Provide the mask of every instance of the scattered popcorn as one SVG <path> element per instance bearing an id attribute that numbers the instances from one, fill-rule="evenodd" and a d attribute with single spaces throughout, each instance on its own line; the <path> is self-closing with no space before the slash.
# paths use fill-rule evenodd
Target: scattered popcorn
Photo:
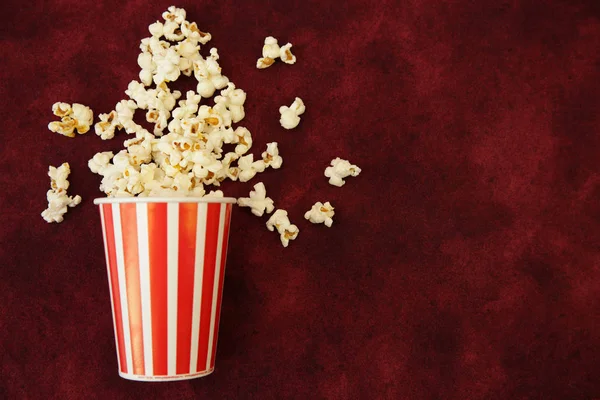
<path id="1" fill-rule="evenodd" d="M 211 40 L 211 34 L 200 31 L 195 23 L 187 22 L 185 10 L 172 6 L 162 14 L 164 21 L 157 21 L 149 26 L 150 37 L 142 39 L 137 61 L 140 68 L 139 81 L 130 82 L 125 93 L 129 97 L 118 102 L 112 111 L 100 115 L 94 129 L 102 139 L 112 139 L 119 128 L 136 136 L 124 141 L 124 149 L 116 153 L 109 151 L 97 153 L 88 162 L 89 169 L 102 177 L 100 188 L 108 197 L 156 196 L 179 197 L 185 196 L 204 197 L 224 197 L 222 190 L 210 190 L 209 185 L 217 187 L 226 179 L 247 182 L 268 167 L 275 169 L 281 168 L 283 161 L 276 142 L 267 143 L 266 149 L 256 161 L 251 151 L 253 140 L 250 131 L 244 127 L 235 125 L 245 118 L 246 93 L 222 74 L 217 48 L 211 48 L 206 59 L 200 54 L 201 46 Z M 265 185 L 259 181 L 247 197 L 236 200 L 239 206 L 248 207 L 254 215 L 272 214 L 266 223 L 267 229 L 279 232 L 282 245 L 286 247 L 298 236 L 299 228 L 290 222 L 287 211 L 279 209 L 274 211 L 274 201 L 267 196 Z M 66 162 L 59 168 L 50 167 L 53 188 L 48 193 L 49 208 L 42 213 L 46 220 L 60 222 L 68 207 L 79 204 L 81 196 L 67 197 L 69 167 Z M 84 134 L 93 122 L 93 115 L 90 109 L 78 104 L 56 103 L 52 111 L 63 120 L 52 124 L 55 131 L 73 137 L 75 130 Z M 270 36 L 265 39 L 261 58 L 257 63 L 257 68 L 267 68 L 279 58 L 287 64 L 294 64 L 296 60 L 290 43 L 280 47 L 276 38 Z M 338 157 L 325 172 L 331 183 L 340 186 L 344 184 L 343 177 L 359 175 L 361 169 Z M 280 124 L 287 129 L 296 128 L 305 109 L 303 101 L 297 96 L 291 106 L 280 106 Z M 334 209 L 328 201 L 324 204 L 317 202 L 304 216 L 313 223 L 323 223 L 330 228 L 333 222 Z M 193 75 L 197 81 L 196 90 L 186 91 L 184 99 L 181 92 L 170 89 L 168 85 L 183 75 Z M 133 121 L 137 109 L 144 110 L 148 122 L 154 124 L 154 129 L 149 131 Z M 201 104 L 203 98 L 211 98 L 214 94 L 213 105 Z"/>
<path id="2" fill-rule="evenodd" d="M 274 64 L 275 60 L 271 58 L 259 58 L 256 65 L 257 69 L 265 69 Z"/>
<path id="3" fill-rule="evenodd" d="M 67 195 L 67 190 L 69 186 L 69 183 L 67 179 L 70 172 L 70 165 L 66 162 L 57 168 L 50 165 L 48 174 L 51 179 L 51 188 L 47 193 L 48 208 L 43 211 L 41 215 L 48 223 L 55 222 L 59 223 L 63 221 L 63 216 L 67 211 L 69 207 L 73 207 L 77 205 L 81 202 L 81 197 L 77 195 L 73 197 Z"/>
<path id="4" fill-rule="evenodd" d="M 290 240 L 295 240 L 299 232 L 298 226 L 290 223 L 287 211 L 278 209 L 272 215 L 266 223 L 267 228 L 271 231 L 277 230 L 280 235 L 281 242 L 284 247 L 288 247 Z"/>
<path id="5" fill-rule="evenodd" d="M 279 55 L 281 60 L 287 64 L 295 64 L 296 60 L 296 56 L 291 53 L 291 49 L 292 45 L 291 43 L 287 43 L 287 44 L 281 47 L 280 49 L 280 53 Z"/>
<path id="6" fill-rule="evenodd" d="M 238 145 L 235 148 L 235 154 L 242 155 L 248 152 L 252 145 L 252 139 L 250 131 L 244 127 L 238 127 L 234 132 L 235 135 L 233 143 L 235 143 Z"/>
<path id="7" fill-rule="evenodd" d="M 254 155 L 250 154 L 239 158 L 238 163 L 239 171 L 239 181 L 244 182 L 248 181 L 253 178 L 256 174 L 265 170 L 266 166 L 265 162 L 262 160 L 254 161 L 252 156 Z"/>
<path id="8" fill-rule="evenodd" d="M 315 224 L 320 223 L 324 223 L 327 227 L 331 227 L 333 222 L 332 218 L 335 214 L 333 206 L 328 202 L 324 204 L 320 202 L 316 202 L 309 211 L 305 213 L 304 218 Z"/>
<path id="9" fill-rule="evenodd" d="M 57 102 L 52 106 L 52 110 L 55 115 L 61 118 L 61 121 L 54 121 L 49 123 L 48 127 L 50 131 L 61 134 L 68 137 L 75 137 L 75 131 L 80 134 L 84 134 L 88 132 L 93 122 L 93 111 L 88 107 L 78 103 L 73 103 L 73 106 L 63 102 Z"/>
<path id="10" fill-rule="evenodd" d="M 292 43 L 288 43 L 280 48 L 277 39 L 271 36 L 270 36 L 265 39 L 262 51 L 262 57 L 257 60 L 256 68 L 260 69 L 264 69 L 274 64 L 277 58 L 279 58 L 287 64 L 294 64 L 296 61 L 296 57 L 291 52 Z"/>
<path id="11" fill-rule="evenodd" d="M 274 64 L 275 60 L 280 56 L 280 48 L 277 39 L 271 36 L 265 38 L 264 45 L 262 51 L 262 56 L 264 57 L 258 59 L 257 64 L 257 69 L 263 69 L 268 67 Z"/>
<path id="12" fill-rule="evenodd" d="M 112 111 L 107 114 L 101 114 L 98 116 L 101 121 L 95 124 L 95 133 L 99 136 L 104 140 L 113 139 L 115 133 L 115 129 L 123 127 L 118 121 L 118 117 L 116 111 Z"/>
<path id="13" fill-rule="evenodd" d="M 285 106 L 281 106 L 279 110 L 281 115 L 280 120 L 280 125 L 286 129 L 291 129 L 296 128 L 300 121 L 300 117 L 305 111 L 305 106 L 302 100 L 298 97 L 296 97 L 295 100 L 290 107 Z"/>
<path id="14" fill-rule="evenodd" d="M 360 174 L 361 170 L 358 166 L 350 164 L 350 162 L 346 160 L 341 159 L 338 157 L 331 161 L 331 166 L 327 167 L 325 171 L 324 175 L 329 178 L 329 184 L 340 187 L 346 183 L 343 179 L 349 176 L 355 177 Z"/>
<path id="15" fill-rule="evenodd" d="M 263 183 L 259 181 L 254 187 L 254 191 L 250 191 L 249 198 L 238 198 L 237 204 L 242 207 L 250 207 L 253 214 L 260 217 L 266 212 L 268 214 L 272 212 L 274 208 L 273 202 L 272 198 L 266 197 L 266 189 Z"/>
<path id="16" fill-rule="evenodd" d="M 277 142 L 272 142 L 267 144 L 267 150 L 261 155 L 264 162 L 266 166 L 274 169 L 278 169 L 282 166 L 283 160 L 279 153 L 278 146 Z"/>
<path id="17" fill-rule="evenodd" d="M 268 58 L 275 59 L 279 57 L 280 55 L 280 48 L 278 44 L 278 40 L 271 36 L 267 36 L 264 41 L 264 45 L 262 49 L 262 53 L 263 57 Z"/>

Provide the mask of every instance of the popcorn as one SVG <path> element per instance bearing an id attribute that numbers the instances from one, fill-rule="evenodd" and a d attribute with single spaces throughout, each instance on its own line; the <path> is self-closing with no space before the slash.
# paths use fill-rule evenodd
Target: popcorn
<path id="1" fill-rule="evenodd" d="M 256 65 L 257 69 L 265 69 L 274 64 L 275 62 L 275 60 L 271 58 L 259 58 Z"/>
<path id="2" fill-rule="evenodd" d="M 88 107 L 84 105 L 77 103 L 73 103 L 72 108 L 72 112 L 71 116 L 76 122 L 76 129 L 79 134 L 83 134 L 88 132 L 93 122 L 93 114 L 92 110 Z"/>
<path id="3" fill-rule="evenodd" d="M 202 58 L 199 52 L 200 48 L 196 41 L 192 39 L 187 38 L 176 45 L 176 50 L 180 56 L 179 68 L 182 73 L 187 76 L 191 76 L 193 72 L 193 62 Z"/>
<path id="4" fill-rule="evenodd" d="M 175 23 L 180 24 L 184 22 L 186 18 L 186 12 L 184 9 L 175 7 L 176 6 L 170 6 L 162 15 L 163 19 L 168 22 L 170 21 Z"/>
<path id="5" fill-rule="evenodd" d="M 147 121 L 155 124 L 153 132 L 156 136 L 161 136 L 164 130 L 168 125 L 168 119 L 171 117 L 170 112 L 175 106 L 178 100 L 181 96 L 181 92 L 177 91 L 171 92 L 165 82 L 161 83 L 154 89 L 147 89 L 139 82 L 133 81 L 129 83 L 128 88 L 125 92 L 135 103 L 139 109 L 147 109 L 146 118 Z M 130 130 L 138 130 L 142 128 L 138 125 L 130 125 L 128 131 L 126 125 L 126 130 L 131 134 Z M 130 108 L 134 108 L 132 103 L 126 103 Z"/>
<path id="6" fill-rule="evenodd" d="M 48 127 L 50 131 L 61 134 L 68 137 L 75 137 L 75 130 L 80 134 L 84 134 L 88 132 L 93 122 L 93 111 L 88 107 L 78 103 L 73 103 L 73 106 L 63 102 L 57 102 L 52 107 L 53 114 L 61 118 L 61 121 L 54 121 L 49 123 Z"/>
<path id="7" fill-rule="evenodd" d="M 282 157 L 279 154 L 278 146 L 277 142 L 272 142 L 267 144 L 267 150 L 261 155 L 264 162 L 267 167 L 271 167 L 275 169 L 279 169 L 282 165 L 283 161 Z"/>
<path id="8" fill-rule="evenodd" d="M 295 64 L 296 60 L 296 56 L 291 53 L 291 49 L 292 45 L 291 43 L 287 43 L 287 44 L 281 47 L 280 49 L 280 53 L 279 55 L 281 60 L 287 64 Z"/>
<path id="9" fill-rule="evenodd" d="M 52 109 L 53 113 L 57 116 L 62 118 L 63 117 L 69 116 L 72 112 L 72 106 L 67 103 L 61 102 L 57 102 L 53 104 Z"/>
<path id="10" fill-rule="evenodd" d="M 151 100 L 147 90 L 142 83 L 135 81 L 131 81 L 128 85 L 128 87 L 125 93 L 128 97 L 136 102 L 138 108 L 143 109 L 148 109 L 148 104 Z"/>
<path id="11" fill-rule="evenodd" d="M 157 54 L 153 55 L 153 60 L 156 65 L 156 72 L 153 77 L 153 81 L 157 86 L 164 82 L 171 82 L 176 80 L 179 78 L 181 71 L 179 67 L 180 61 L 180 57 L 175 48 L 171 47 L 164 52 L 164 55 L 159 55 Z"/>
<path id="12" fill-rule="evenodd" d="M 104 169 L 107 168 L 110 161 L 114 156 L 113 152 L 108 151 L 106 152 L 101 152 L 94 155 L 93 158 L 88 161 L 88 166 L 92 173 L 101 174 Z"/>
<path id="13" fill-rule="evenodd" d="M 63 221 L 63 216 L 67 211 L 69 207 L 73 207 L 81 203 L 82 198 L 78 195 L 73 197 L 67 195 L 67 190 L 69 186 L 69 183 L 67 179 L 70 172 L 70 168 L 69 164 L 65 162 L 58 169 L 50 165 L 48 174 L 51 179 L 51 188 L 47 193 L 48 207 L 40 214 L 48 223 L 55 222 L 59 223 Z"/>
<path id="14" fill-rule="evenodd" d="M 156 23 L 151 24 L 148 28 L 151 35 L 156 38 L 159 39 L 163 36 L 164 32 L 164 24 L 159 21 L 154 22 Z"/>
<path id="15" fill-rule="evenodd" d="M 304 218 L 308 220 L 314 224 L 320 223 L 324 223 L 327 227 L 331 227 L 333 222 L 332 218 L 335 214 L 333 206 L 328 202 L 324 203 L 318 202 L 313 205 L 311 209 L 305 213 Z"/>
<path id="16" fill-rule="evenodd" d="M 248 181 L 254 177 L 258 172 L 263 172 L 266 167 L 266 165 L 263 160 L 254 161 L 252 156 L 254 155 L 250 154 L 239 158 L 238 162 L 239 174 L 239 181 L 244 182 Z"/>
<path id="17" fill-rule="evenodd" d="M 53 121 L 48 124 L 48 129 L 54 133 L 58 133 L 64 136 L 71 137 L 71 138 L 75 137 L 74 131 L 76 127 L 76 121 L 68 116 L 64 116 L 59 123 L 59 121 Z"/>
<path id="18" fill-rule="evenodd" d="M 163 27 L 163 34 L 166 39 L 170 41 L 179 41 L 184 40 L 185 36 L 181 30 L 180 24 L 174 21 L 166 21 Z"/>
<path id="19" fill-rule="evenodd" d="M 262 54 L 264 58 L 268 58 L 275 59 L 279 57 L 280 55 L 280 47 L 279 47 L 277 39 L 271 36 L 267 36 L 264 41 L 264 45 L 262 49 Z"/>
<path id="20" fill-rule="evenodd" d="M 233 143 L 237 144 L 234 151 L 237 155 L 242 155 L 248 152 L 252 145 L 252 137 L 250 131 L 244 127 L 238 127 L 234 130 L 235 135 Z"/>
<path id="21" fill-rule="evenodd" d="M 238 198 L 237 204 L 242 207 L 250 207 L 253 214 L 260 217 L 266 212 L 268 214 L 272 212 L 274 208 L 273 202 L 272 198 L 266 197 L 266 189 L 263 183 L 259 181 L 254 187 L 254 191 L 250 191 L 249 198 Z"/>
<path id="22" fill-rule="evenodd" d="M 281 106 L 279 110 L 281 115 L 280 120 L 280 125 L 286 129 L 291 129 L 296 128 L 300 121 L 300 117 L 305 111 L 305 106 L 302 100 L 298 97 L 296 97 L 295 100 L 290 107 L 285 106 Z"/>
<path id="23" fill-rule="evenodd" d="M 118 122 L 126 131 L 129 134 L 135 133 L 143 128 L 139 125 L 134 122 L 133 119 L 135 111 L 138 108 L 136 102 L 132 100 L 122 100 L 115 105 L 115 111 L 117 115 Z"/>
<path id="24" fill-rule="evenodd" d="M 258 69 L 263 69 L 268 67 L 274 64 L 275 60 L 280 56 L 280 48 L 277 39 L 271 36 L 265 38 L 264 45 L 262 51 L 263 57 L 258 59 L 256 65 Z"/>
<path id="25" fill-rule="evenodd" d="M 99 116 L 100 122 L 96 123 L 94 127 L 95 129 L 95 133 L 100 136 L 102 140 L 106 140 L 114 138 L 115 129 L 123 127 L 119 122 L 117 113 L 114 111 L 109 112 L 111 113 L 105 114 L 100 114 Z"/>
<path id="26" fill-rule="evenodd" d="M 211 191 L 204 196 L 205 197 L 224 197 L 224 193 L 220 190 L 214 190 L 216 191 Z"/>
<path id="27" fill-rule="evenodd" d="M 191 23 L 187 21 L 183 21 L 181 25 L 181 29 L 185 37 L 195 42 L 198 42 L 204 45 L 204 44 L 208 43 L 211 39 L 211 34 L 209 33 L 200 31 L 197 26 L 195 22 Z"/>
<path id="28" fill-rule="evenodd" d="M 219 110 L 223 107 L 230 112 L 232 121 L 234 123 L 241 121 L 245 117 L 245 113 L 243 105 L 246 99 L 246 93 L 241 89 L 236 89 L 235 84 L 229 82 L 226 89 L 222 90 L 219 96 L 215 96 L 215 108 Z"/>
<path id="29" fill-rule="evenodd" d="M 194 75 L 198 81 L 197 89 L 197 93 L 206 98 L 213 96 L 215 89 L 223 89 L 229 81 L 229 79 L 221 74 L 221 68 L 218 63 L 219 56 L 216 48 L 212 48 L 210 51 L 210 55 L 208 58 L 204 59 L 195 60 L 193 65 Z"/>
<path id="30" fill-rule="evenodd" d="M 277 230 L 280 235 L 281 242 L 284 247 L 288 247 L 289 241 L 297 238 L 299 231 L 298 227 L 295 225 L 290 223 L 287 211 L 279 209 L 277 209 L 271 216 L 266 223 L 267 228 L 271 231 Z"/>
<path id="31" fill-rule="evenodd" d="M 346 160 L 341 159 L 338 157 L 331 161 L 331 166 L 327 167 L 325 171 L 324 175 L 329 178 L 329 184 L 340 187 L 346 183 L 343 179 L 349 176 L 355 177 L 360 174 L 361 170 L 358 166 L 350 164 L 350 162 Z"/>
<path id="32" fill-rule="evenodd" d="M 257 60 L 256 68 L 260 69 L 264 69 L 274 64 L 277 58 L 279 58 L 287 64 L 294 64 L 296 61 L 296 57 L 291 52 L 292 43 L 288 43 L 280 47 L 277 40 L 274 37 L 270 36 L 265 39 L 262 51 L 262 57 Z"/>
<path id="33" fill-rule="evenodd" d="M 140 80 L 130 82 L 125 93 L 130 98 L 118 102 L 112 112 L 100 115 L 100 120 L 95 127 L 96 133 L 104 139 L 113 138 L 116 129 L 123 129 L 130 134 L 135 133 L 135 137 L 124 141 L 125 148 L 116 154 L 109 152 L 98 153 L 87 163 L 91 171 L 102 176 L 101 188 L 109 197 L 144 196 L 224 196 L 221 190 L 209 191 L 206 185 L 219 186 L 226 178 L 246 182 L 268 167 L 280 168 L 283 161 L 276 142 L 269 143 L 259 159 L 248 153 L 252 145 L 252 136 L 247 128 L 231 126 L 245 118 L 244 104 L 247 94 L 222 74 L 217 48 L 211 48 L 209 57 L 203 58 L 199 48 L 210 40 L 212 35 L 199 30 L 196 24 L 187 21 L 185 10 L 170 6 L 163 16 L 164 21 L 156 21 L 147 28 L 152 36 L 142 39 L 137 62 L 141 69 Z M 272 199 L 268 198 L 263 183 L 258 183 L 248 198 L 240 198 L 240 204 L 249 207 L 254 214 L 272 213 L 274 208 Z M 290 43 L 281 49 L 274 37 L 267 37 L 263 50 L 263 58 L 274 60 L 284 56 L 287 63 L 291 61 Z M 171 91 L 167 84 L 178 79 L 181 74 L 195 77 L 197 81 L 196 91 L 189 90 L 182 100 L 180 91 Z M 154 124 L 154 129 L 149 132 L 133 121 L 136 109 L 145 110 L 147 121 Z M 284 246 L 297 236 L 298 229 L 288 221 L 281 233 Z M 290 107 L 284 107 L 297 121 L 304 110 L 303 102 L 298 98 Z M 218 89 L 213 105 L 200 105 L 201 99 L 213 96 Z M 61 104 L 56 107 L 59 114 L 69 115 L 69 106 Z M 223 150 L 230 143 L 233 151 Z M 153 83 L 157 84 L 155 88 L 148 88 Z"/>
<path id="34" fill-rule="evenodd" d="M 154 63 L 152 54 L 149 52 L 143 52 L 138 55 L 137 62 L 141 69 L 139 76 L 141 82 L 146 86 L 150 86 L 153 81 L 153 76 L 156 70 L 156 64 Z"/>

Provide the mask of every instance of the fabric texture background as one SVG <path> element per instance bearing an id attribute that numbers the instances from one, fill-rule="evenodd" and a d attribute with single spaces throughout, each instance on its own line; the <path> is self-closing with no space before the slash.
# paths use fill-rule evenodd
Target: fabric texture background
<path id="1" fill-rule="evenodd" d="M 104 142 L 92 132 L 70 139 L 47 131 L 53 102 L 83 102 L 97 114 L 110 111 L 137 74 L 138 41 L 147 36 L 147 28 L 172 3 L 135 1 L 5 1 L 0 6 L 0 88 L 2 132 L 0 147 L 0 398 L 13 399 L 282 399 L 590 399 L 600 397 L 600 108 L 600 3 L 596 1 L 349 0 L 345 1 L 181 1 L 190 19 L 214 36 L 208 45 L 218 47 L 224 74 L 249 94 L 243 124 L 254 134 L 253 154 L 260 154 L 269 141 L 278 141 L 284 164 L 281 170 L 269 170 L 247 183 L 229 182 L 221 186 L 228 196 L 244 196 L 261 180 L 269 194 L 300 228 L 299 238 L 283 250 L 276 235 L 246 209 L 234 208 L 215 373 L 192 381 L 161 383 L 129 382 L 118 376 L 99 214 L 92 199 L 99 196 L 99 177 L 88 170 L 86 161 L 99 151 L 121 149 L 126 133 Z M 83 196 L 82 204 L 70 210 L 62 224 L 47 224 L 41 217 L 49 184 L 46 168 L 67 161 L 72 165 L 70 193 Z M 292 43 L 299 62 L 292 66 L 279 63 L 264 71 L 254 68 L 267 35 Z M 364 172 L 341 188 L 330 186 L 322 171 L 338 155 L 360 166 Z M 278 126 L 278 106 L 290 104 L 299 95 L 308 107 L 297 130 L 287 131 Z M 302 216 L 315 201 L 329 201 L 337 208 L 333 228 L 309 224 Z M 180 81 L 175 88 L 193 88 L 192 80 Z"/>

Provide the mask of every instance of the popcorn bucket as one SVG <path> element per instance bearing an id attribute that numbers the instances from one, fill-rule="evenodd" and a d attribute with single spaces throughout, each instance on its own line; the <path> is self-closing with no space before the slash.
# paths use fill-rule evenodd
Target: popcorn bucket
<path id="1" fill-rule="evenodd" d="M 162 381 L 192 379 L 210 374 L 214 368 L 231 213 L 235 198 L 102 198 L 93 200 L 100 209 L 119 370 L 119 375 L 126 379 L 142 381 Z"/>

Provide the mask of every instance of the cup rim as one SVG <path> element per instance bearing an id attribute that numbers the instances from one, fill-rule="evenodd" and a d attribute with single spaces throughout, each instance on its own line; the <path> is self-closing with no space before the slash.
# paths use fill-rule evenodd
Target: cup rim
<path id="1" fill-rule="evenodd" d="M 106 204 L 133 203 L 231 203 L 233 204 L 237 202 L 237 198 L 227 197 L 104 197 L 102 198 L 96 198 L 92 201 L 95 205 Z"/>

